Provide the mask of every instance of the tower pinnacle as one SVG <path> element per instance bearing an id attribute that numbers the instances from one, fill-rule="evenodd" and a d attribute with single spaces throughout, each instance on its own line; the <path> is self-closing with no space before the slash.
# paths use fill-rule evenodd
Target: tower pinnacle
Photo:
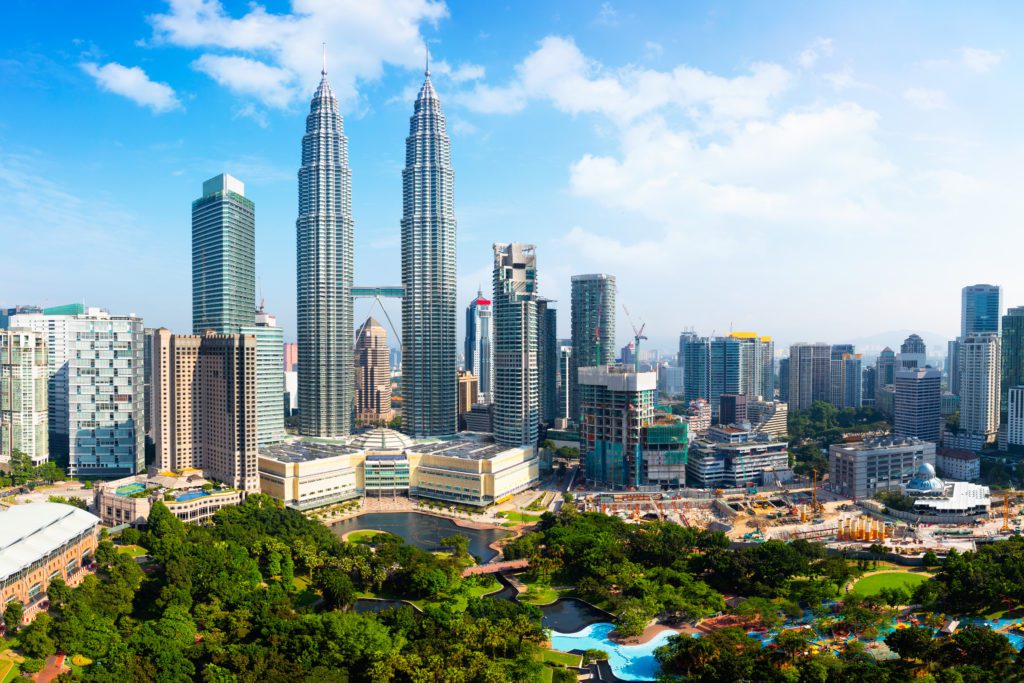
<path id="1" fill-rule="evenodd" d="M 322 56 L 322 69 L 321 74 L 325 77 L 327 73 L 326 62 L 326 44 L 324 41 L 322 44 L 323 55 Z"/>

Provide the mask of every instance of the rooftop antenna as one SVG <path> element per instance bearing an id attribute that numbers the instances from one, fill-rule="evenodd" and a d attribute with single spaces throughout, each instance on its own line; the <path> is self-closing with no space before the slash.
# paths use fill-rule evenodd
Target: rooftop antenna
<path id="1" fill-rule="evenodd" d="M 323 55 L 322 53 L 322 70 L 321 72 L 324 77 L 327 73 L 326 62 L 326 43 L 323 41 L 322 46 Z"/>
<path id="2" fill-rule="evenodd" d="M 259 297 L 259 307 L 258 312 L 263 313 L 264 311 L 264 302 L 265 304 L 262 288 L 261 278 L 258 279 Z"/>

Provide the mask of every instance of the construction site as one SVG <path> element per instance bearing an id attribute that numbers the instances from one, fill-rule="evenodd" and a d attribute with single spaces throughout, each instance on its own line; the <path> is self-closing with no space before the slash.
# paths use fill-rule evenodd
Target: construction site
<path id="1" fill-rule="evenodd" d="M 765 490 L 750 486 L 744 489 L 682 489 L 678 491 L 654 493 L 630 492 L 604 492 L 576 495 L 583 509 L 617 516 L 628 522 L 638 523 L 649 520 L 662 520 L 687 526 L 724 532 L 733 542 L 755 543 L 773 539 L 787 541 L 802 539 L 821 542 L 837 550 L 879 550 L 879 545 L 886 552 L 912 561 L 930 550 L 941 556 L 951 549 L 962 551 L 975 549 L 977 543 L 989 542 L 1020 533 L 1024 508 L 1016 493 L 1001 494 L 993 503 L 988 518 L 957 524 L 929 524 L 891 517 L 877 501 L 854 501 L 840 497 L 820 487 L 815 477 L 807 486 L 793 485 Z"/>

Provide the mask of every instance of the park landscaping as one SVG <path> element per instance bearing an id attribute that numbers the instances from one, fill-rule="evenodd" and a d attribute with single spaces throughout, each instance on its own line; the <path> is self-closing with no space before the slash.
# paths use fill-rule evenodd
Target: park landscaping
<path id="1" fill-rule="evenodd" d="M 533 523 L 540 520 L 540 515 L 535 515 L 514 511 L 500 511 L 498 515 L 512 522 L 527 523 Z"/>
<path id="2" fill-rule="evenodd" d="M 147 554 L 146 550 L 140 546 L 131 544 L 117 546 L 117 551 L 120 553 L 125 554 L 133 558 L 140 557 Z"/>
<path id="3" fill-rule="evenodd" d="M 388 533 L 387 532 L 369 529 L 364 529 L 351 532 L 345 538 L 346 541 L 354 543 L 361 542 L 369 542 L 376 536 Z"/>
<path id="4" fill-rule="evenodd" d="M 853 592 L 866 597 L 878 595 L 887 589 L 901 589 L 911 593 L 919 585 L 928 580 L 929 574 L 919 572 L 901 571 L 885 571 L 866 576 L 857 581 L 853 587 Z"/>
<path id="5" fill-rule="evenodd" d="M 9 651 L 0 655 L 0 683 L 8 683 L 16 679 L 20 674 L 20 670 L 16 662 L 11 658 L 12 653 Z"/>

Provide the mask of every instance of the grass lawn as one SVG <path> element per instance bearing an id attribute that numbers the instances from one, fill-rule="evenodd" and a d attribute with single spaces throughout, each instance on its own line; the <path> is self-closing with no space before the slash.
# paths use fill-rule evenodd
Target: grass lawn
<path id="1" fill-rule="evenodd" d="M 390 594 L 386 592 L 378 593 L 363 591 L 356 594 L 359 598 L 374 598 L 398 600 L 404 600 L 421 609 L 431 606 L 438 606 L 447 600 L 456 611 L 465 611 L 469 597 L 482 597 L 487 594 L 500 590 L 503 585 L 490 575 L 484 575 L 467 581 L 467 593 L 450 596 L 442 594 L 436 600 L 428 599 L 422 599 L 412 600 L 399 595 Z"/>
<path id="2" fill-rule="evenodd" d="M 388 533 L 383 531 L 366 529 L 367 530 L 359 530 L 351 532 L 345 539 L 349 542 L 367 541 L 378 535 L 384 534 Z"/>
<path id="3" fill-rule="evenodd" d="M 535 605 L 545 605 L 553 602 L 559 598 L 559 592 L 549 587 L 537 586 L 530 586 L 527 592 L 519 595 L 519 600 L 525 603 Z"/>
<path id="4" fill-rule="evenodd" d="M 498 515 L 511 521 L 515 522 L 530 523 L 538 521 L 540 519 L 540 515 L 534 515 L 523 513 L 516 511 L 503 511 L 498 513 Z"/>
<path id="5" fill-rule="evenodd" d="M 14 661 L 6 658 L 0 658 L 0 683 L 7 683 L 16 679 L 20 674 L 20 669 Z M 4 653 L 8 656 L 11 653 Z"/>
<path id="6" fill-rule="evenodd" d="M 146 550 L 140 546 L 136 545 L 122 545 L 115 547 L 119 553 L 130 555 L 128 556 L 135 558 L 148 554 Z"/>
<path id="7" fill-rule="evenodd" d="M 297 607 L 308 607 L 318 600 L 320 596 L 314 589 L 310 587 L 310 578 L 303 576 L 296 576 L 293 580 L 293 584 L 294 588 L 297 593 L 296 600 Z"/>
<path id="8" fill-rule="evenodd" d="M 859 580 L 854 584 L 853 591 L 864 596 L 870 596 L 878 594 L 883 588 L 902 588 L 910 592 L 917 586 L 927 580 L 928 575 L 921 573 L 914 573 L 903 571 L 894 571 L 892 572 L 883 572 L 871 575 Z"/>
<path id="9" fill-rule="evenodd" d="M 562 666 L 566 666 L 577 667 L 581 665 L 582 658 L 581 656 L 554 650 L 544 649 L 542 653 L 544 661 L 553 663 Z"/>

